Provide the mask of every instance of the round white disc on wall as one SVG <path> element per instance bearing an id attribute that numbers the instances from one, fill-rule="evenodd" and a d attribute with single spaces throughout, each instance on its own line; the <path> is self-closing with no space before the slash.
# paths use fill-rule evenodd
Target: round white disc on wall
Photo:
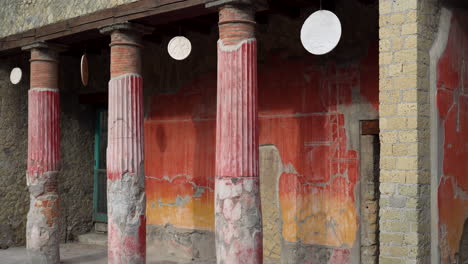
<path id="1" fill-rule="evenodd" d="M 185 37 L 181 36 L 177 36 L 173 38 L 169 41 L 168 48 L 168 52 L 171 57 L 176 60 L 183 60 L 187 58 L 190 54 L 192 48 L 190 40 L 189 40 Z"/>
<path id="2" fill-rule="evenodd" d="M 17 84 L 21 81 L 22 77 L 22 70 L 20 68 L 16 67 L 14 68 L 13 68 L 10 74 L 10 80 L 12 84 Z"/>
<path id="3" fill-rule="evenodd" d="M 327 53 L 334 49 L 337 45 L 341 37 L 342 30 L 340 21 L 337 16 L 333 13 L 327 10 L 320 10 L 315 12 L 307 18 L 303 25 L 301 29 L 301 41 L 305 49 L 309 52 L 316 55 L 322 55 Z"/>

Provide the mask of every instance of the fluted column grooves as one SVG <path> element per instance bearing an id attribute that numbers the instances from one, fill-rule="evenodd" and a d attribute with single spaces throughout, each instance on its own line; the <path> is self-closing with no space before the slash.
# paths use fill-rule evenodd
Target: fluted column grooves
<path id="1" fill-rule="evenodd" d="M 48 89 L 34 88 L 28 91 L 28 176 L 30 177 L 50 171 L 59 171 L 60 142 L 60 127 L 59 93 L 57 89 Z"/>
<path id="2" fill-rule="evenodd" d="M 215 200 L 215 230 L 217 263 L 247 263 L 258 264 L 263 263 L 263 256 L 262 252 L 263 244 L 261 207 L 259 187 L 258 113 L 257 106 L 257 48 L 254 31 L 253 11 L 247 6 L 237 6 L 227 5 L 220 8 L 220 39 L 218 43 L 218 61 L 216 159 Z"/>
<path id="3" fill-rule="evenodd" d="M 146 203 L 144 186 L 143 147 L 143 92 L 141 76 L 134 74 L 128 74 L 112 79 L 109 83 L 108 143 L 107 154 L 108 200 L 108 216 L 109 234 L 108 255 L 109 263 L 145 263 L 146 247 L 146 228 L 145 207 Z"/>
<path id="4" fill-rule="evenodd" d="M 112 79 L 109 83 L 109 96 L 108 133 L 107 164 L 108 180 L 120 180 L 125 172 L 137 174 L 143 174 L 142 168 L 143 158 L 143 102 L 142 79 L 139 75 L 125 75 L 125 76 Z M 137 178 L 134 180 L 139 181 L 144 179 Z"/>
<path id="5" fill-rule="evenodd" d="M 110 34 L 111 40 L 111 62 L 110 66 L 111 78 L 109 85 L 108 118 L 107 174 L 108 232 L 108 263 L 117 264 L 144 264 L 146 260 L 146 218 L 145 214 L 146 202 L 144 176 L 144 139 L 143 124 L 144 120 L 143 101 L 143 80 L 141 76 L 141 32 L 133 23 L 118 23 L 101 28 L 101 33 Z"/>
<path id="6" fill-rule="evenodd" d="M 258 177 L 259 173 L 258 160 L 259 151 L 258 153 L 257 94 L 257 86 L 256 43 L 255 39 L 251 39 L 244 42 L 235 50 L 229 50 L 229 47 L 224 47 L 222 41 L 219 42 L 218 58 L 217 130 L 216 147 L 216 175 L 220 176 L 237 177 Z"/>
<path id="7" fill-rule="evenodd" d="M 27 218 L 27 249 L 30 262 L 37 263 L 55 264 L 60 262 L 59 251 L 59 197 L 57 191 L 57 178 L 60 167 L 60 121 L 59 92 L 57 88 L 57 67 L 56 54 L 47 48 L 31 49 L 31 88 L 28 93 L 28 140 L 27 183 L 30 193 L 30 207 Z"/>

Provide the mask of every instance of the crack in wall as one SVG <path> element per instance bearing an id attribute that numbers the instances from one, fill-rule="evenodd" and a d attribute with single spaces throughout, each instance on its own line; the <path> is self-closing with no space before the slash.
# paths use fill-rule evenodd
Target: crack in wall
<path id="1" fill-rule="evenodd" d="M 165 207 L 163 206 L 172 207 L 182 207 L 189 203 L 193 198 L 201 198 L 207 189 L 210 192 L 214 192 L 213 188 L 206 186 L 200 186 L 195 183 L 192 179 L 191 175 L 187 174 L 177 174 L 171 178 L 169 176 L 165 176 L 161 178 L 156 177 L 152 176 L 144 176 L 147 178 L 158 181 L 166 181 L 171 183 L 178 178 L 185 178 L 187 183 L 191 184 L 194 191 L 194 195 L 184 195 L 186 196 L 177 195 L 174 202 L 164 202 L 160 199 L 157 199 L 158 207 Z M 154 208 L 155 204 L 151 202 L 151 206 Z"/>

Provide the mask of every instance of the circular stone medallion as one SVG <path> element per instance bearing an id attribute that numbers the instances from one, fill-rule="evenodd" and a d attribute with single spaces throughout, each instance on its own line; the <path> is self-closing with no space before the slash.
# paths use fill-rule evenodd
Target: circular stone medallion
<path id="1" fill-rule="evenodd" d="M 192 48 L 190 40 L 189 40 L 185 37 L 181 36 L 177 36 L 173 38 L 169 41 L 168 48 L 168 52 L 171 57 L 176 60 L 183 60 L 187 58 L 190 54 Z"/>
<path id="2" fill-rule="evenodd" d="M 309 52 L 316 55 L 322 55 L 327 53 L 334 49 L 337 45 L 341 37 L 342 30 L 340 21 L 337 16 L 333 13 L 329 11 L 325 10 L 320 10 L 315 12 L 307 18 L 303 25 L 301 29 L 301 41 L 305 49 Z"/>
<path id="3" fill-rule="evenodd" d="M 88 60 L 86 54 L 84 54 L 81 59 L 81 63 L 80 68 L 82 84 L 85 86 L 89 85 L 88 84 Z"/>
<path id="4" fill-rule="evenodd" d="M 17 84 L 21 81 L 22 77 L 22 70 L 18 67 L 14 67 L 16 68 L 13 68 L 10 74 L 10 80 L 12 84 Z"/>

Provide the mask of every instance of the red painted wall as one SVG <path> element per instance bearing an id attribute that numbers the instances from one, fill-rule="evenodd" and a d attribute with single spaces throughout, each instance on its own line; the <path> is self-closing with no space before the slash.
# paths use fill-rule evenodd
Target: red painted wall
<path id="1" fill-rule="evenodd" d="M 278 149 L 286 169 L 281 176 L 279 184 L 283 237 L 286 241 L 350 248 L 357 239 L 358 221 L 358 212 L 355 189 L 358 178 L 358 148 L 351 149 L 349 134 L 358 135 L 359 131 L 345 131 L 352 121 L 348 117 L 365 104 L 377 119 L 378 95 L 378 48 L 371 48 L 368 56 L 359 61 L 338 66 L 332 61 L 318 65 L 313 56 L 305 56 L 301 59 L 282 59 L 281 54 L 272 55 L 259 67 L 258 82 L 259 86 L 260 144 L 274 144 Z M 159 94 L 151 98 L 150 111 L 145 123 L 145 167 L 147 198 L 147 224 L 158 225 L 171 224 L 180 228 L 214 230 L 214 202 L 213 198 L 214 178 L 216 97 L 216 73 L 211 73 L 194 80 L 175 94 Z M 350 254 L 339 251 L 340 260 Z"/>
<path id="2" fill-rule="evenodd" d="M 464 222 L 468 216 L 468 114 L 468 27 L 468 17 L 453 13 L 447 46 L 437 65 L 437 105 L 441 132 L 440 143 L 443 150 L 442 173 L 438 191 L 439 225 L 439 246 L 443 263 L 453 263 L 454 257 L 459 250 L 459 243 L 461 236 Z"/>

